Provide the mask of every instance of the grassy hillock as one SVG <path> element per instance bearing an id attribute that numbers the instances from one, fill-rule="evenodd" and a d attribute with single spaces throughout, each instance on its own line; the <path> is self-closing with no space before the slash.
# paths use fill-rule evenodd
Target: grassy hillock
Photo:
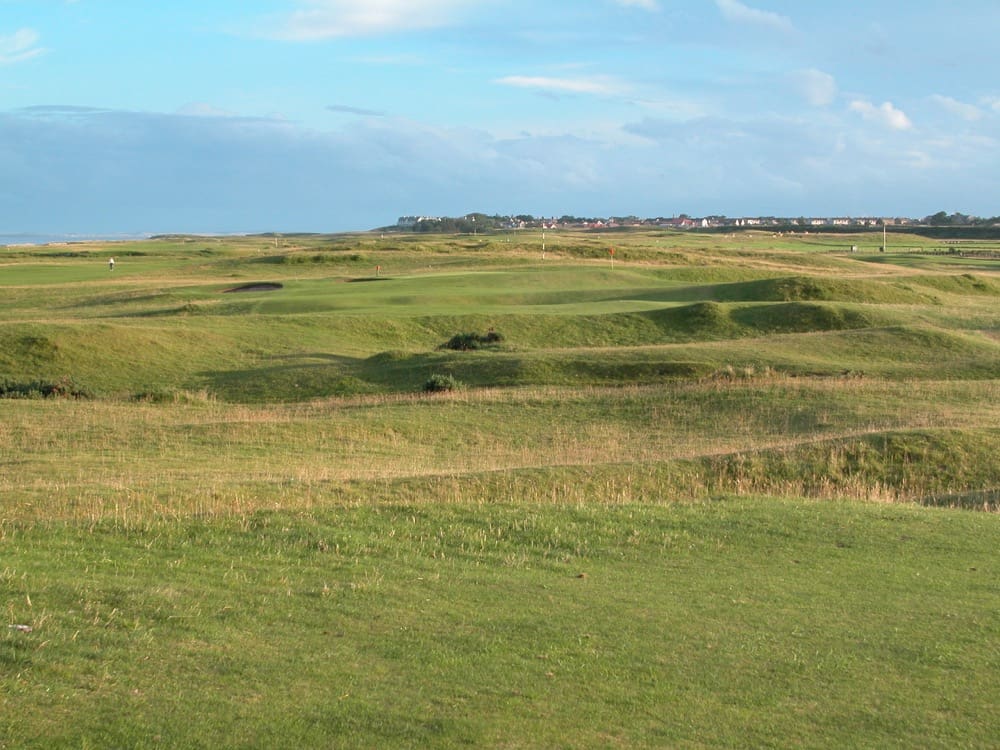
<path id="1" fill-rule="evenodd" d="M 852 302 L 870 304 L 925 304 L 933 302 L 933 298 L 891 282 L 800 276 L 772 278 L 716 286 L 712 288 L 712 298 L 718 301 L 779 301 L 790 302 L 823 301 Z"/>

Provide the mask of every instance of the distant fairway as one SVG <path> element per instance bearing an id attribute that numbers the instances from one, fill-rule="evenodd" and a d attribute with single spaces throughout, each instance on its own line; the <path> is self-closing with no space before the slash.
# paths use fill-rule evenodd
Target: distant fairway
<path id="1" fill-rule="evenodd" d="M 285 240 L 277 249 L 267 239 L 186 239 L 142 242 L 104 249 L 81 247 L 11 251 L 3 269 L 6 296 L 0 304 L 0 370 L 14 380 L 55 379 L 69 375 L 99 397 L 126 398 L 145 392 L 205 392 L 223 401 L 282 402 L 358 394 L 414 392 L 433 371 L 452 373 L 474 386 L 642 384 L 708 374 L 729 366 L 770 367 L 786 375 L 832 376 L 849 370 L 877 377 L 932 379 L 995 378 L 997 310 L 1000 293 L 996 272 L 969 273 L 950 255 L 925 255 L 924 267 L 910 258 L 906 267 L 866 264 L 867 257 L 843 252 L 848 239 L 819 243 L 812 237 L 793 252 L 786 237 L 777 251 L 756 235 L 737 238 L 638 232 L 601 239 L 589 234 L 550 235 L 544 261 L 536 237 L 424 238 L 314 237 Z M 489 358 L 442 353 L 436 348 L 456 333 L 501 330 L 506 344 Z M 109 275 L 102 260 L 114 251 L 119 267 Z M 580 361 L 610 364 L 581 373 Z M 617 249 L 614 269 L 605 255 L 611 242 Z M 948 355 L 926 361 L 927 347 Z"/>
<path id="2" fill-rule="evenodd" d="M 1000 261 L 920 237 L 893 236 L 898 252 L 878 253 L 882 236 L 551 232 L 514 232 L 489 236 L 357 235 L 163 239 L 0 250 L 0 591 L 9 626 L 0 635 L 0 747 L 451 747 L 456 746 L 565 747 L 991 747 L 1000 733 L 1000 566 Z"/>

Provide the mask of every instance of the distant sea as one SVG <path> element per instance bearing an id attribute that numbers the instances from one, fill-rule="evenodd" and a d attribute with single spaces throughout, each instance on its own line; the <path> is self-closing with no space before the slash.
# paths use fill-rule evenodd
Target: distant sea
<path id="1" fill-rule="evenodd" d="M 56 243 L 92 242 L 123 241 L 141 239 L 146 239 L 152 235 L 144 234 L 48 234 L 16 233 L 14 234 L 0 234 L 0 246 L 37 245 L 44 245 Z"/>

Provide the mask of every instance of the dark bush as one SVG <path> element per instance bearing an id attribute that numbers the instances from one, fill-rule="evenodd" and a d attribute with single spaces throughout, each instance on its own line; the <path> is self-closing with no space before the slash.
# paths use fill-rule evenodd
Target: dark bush
<path id="1" fill-rule="evenodd" d="M 476 333 L 466 333 L 456 334 L 440 348 L 460 351 L 465 351 L 476 350 L 498 344 L 503 341 L 503 336 L 495 331 L 491 330 L 484 335 Z"/>
<path id="2" fill-rule="evenodd" d="M 479 335 L 474 333 L 462 333 L 454 336 L 447 342 L 443 346 L 443 348 L 459 351 L 463 351 L 476 350 L 482 347 Z"/>

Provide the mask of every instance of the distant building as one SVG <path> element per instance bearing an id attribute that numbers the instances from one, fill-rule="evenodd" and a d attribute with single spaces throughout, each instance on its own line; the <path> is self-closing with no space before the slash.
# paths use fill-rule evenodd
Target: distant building
<path id="1" fill-rule="evenodd" d="M 687 217 L 675 218 L 667 219 L 661 222 L 661 226 L 667 226 L 679 229 L 686 229 L 693 228 L 698 225 L 695 221 Z"/>

